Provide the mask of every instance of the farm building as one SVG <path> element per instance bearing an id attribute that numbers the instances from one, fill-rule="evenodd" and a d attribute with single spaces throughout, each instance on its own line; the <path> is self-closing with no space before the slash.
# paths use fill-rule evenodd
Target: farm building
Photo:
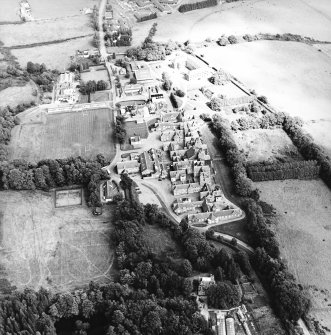
<path id="1" fill-rule="evenodd" d="M 58 81 L 55 86 L 54 90 L 55 90 L 54 98 L 55 102 L 62 103 L 60 102 L 69 103 L 74 103 L 78 102 L 79 98 L 79 94 L 77 88 L 76 90 L 77 84 L 76 80 L 75 82 L 75 77 L 74 73 L 67 71 L 64 73 L 60 74 Z"/>

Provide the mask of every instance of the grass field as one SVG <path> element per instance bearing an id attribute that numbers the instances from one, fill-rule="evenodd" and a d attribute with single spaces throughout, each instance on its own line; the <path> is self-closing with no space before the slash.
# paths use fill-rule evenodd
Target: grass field
<path id="1" fill-rule="evenodd" d="M 77 15 L 81 15 L 80 10 L 87 7 L 92 8 L 96 5 L 98 6 L 98 0 L 69 0 L 71 1 L 63 0 L 59 0 L 55 1 L 49 0 L 28 0 L 31 6 L 33 18 L 37 19 L 56 18 Z"/>
<path id="2" fill-rule="evenodd" d="M 33 192 L 20 192 L 6 191 L 1 193 L 0 202 L 0 264 L 4 269 L 1 279 L 7 279 L 10 283 L 20 289 L 28 286 L 36 289 L 41 286 L 57 291 L 70 290 L 89 283 L 92 280 L 100 282 L 108 281 L 112 278 L 114 271 L 112 267 L 113 255 L 109 239 L 112 226 L 108 223 L 112 213 L 107 209 L 101 218 L 92 216 L 91 210 L 84 205 L 82 206 L 54 209 L 54 192 L 49 193 Z"/>
<path id="3" fill-rule="evenodd" d="M 281 129 L 251 129 L 253 130 L 239 131 L 233 134 L 239 149 L 244 151 L 246 157 L 249 162 L 255 162 L 265 160 L 273 161 L 277 159 L 289 158 L 295 160 L 301 160 L 301 157 L 297 149 L 285 132 Z"/>
<path id="4" fill-rule="evenodd" d="M 5 22 L 20 21 L 19 12 L 19 0 L 1 0 L 0 23 L 1 22 Z"/>
<path id="5" fill-rule="evenodd" d="M 83 190 L 80 188 L 76 189 L 62 190 L 56 190 L 55 193 L 55 207 L 66 207 L 70 206 L 81 205 L 82 204 L 82 200 L 83 194 L 82 195 Z"/>
<path id="6" fill-rule="evenodd" d="M 36 62 L 41 64 L 44 63 L 47 67 L 52 69 L 56 69 L 63 72 L 69 66 L 70 62 L 70 57 L 75 55 L 76 50 L 83 50 L 91 48 L 92 37 L 84 37 L 77 39 L 73 40 L 56 44 L 33 47 L 29 48 L 15 49 L 11 50 L 12 54 L 15 56 L 22 67 L 26 67 L 28 61 Z M 56 57 L 53 56 L 56 54 Z"/>
<path id="7" fill-rule="evenodd" d="M 82 72 L 81 75 L 81 79 L 86 82 L 91 80 L 92 82 L 93 80 L 96 81 L 103 80 L 107 82 L 108 83 L 109 81 L 108 74 L 106 69 L 102 70 L 94 70 L 92 66 L 88 72 Z"/>
<path id="8" fill-rule="evenodd" d="M 331 40 L 331 8 L 328 0 L 322 0 L 318 1 L 310 0 L 248 0 L 246 1 L 240 1 L 229 4 L 223 4 L 218 6 L 205 9 L 188 12 L 184 14 L 178 13 L 162 16 L 157 19 L 158 25 L 155 40 L 167 41 L 171 38 L 183 42 L 187 40 L 196 41 L 201 41 L 208 37 L 217 39 L 223 34 L 229 35 L 232 34 L 240 35 L 249 34 L 257 34 L 261 32 L 275 33 L 287 33 L 289 32 L 314 37 L 321 40 Z M 141 42 L 146 35 L 151 23 L 147 22 L 139 23 L 133 31 L 134 42 Z"/>
<path id="9" fill-rule="evenodd" d="M 40 118 L 38 123 L 37 118 L 28 121 L 28 114 L 25 118 L 27 122 L 23 120 L 21 124 L 13 129 L 12 134 L 12 138 L 10 146 L 11 150 L 11 159 L 26 159 L 27 161 L 36 162 L 42 159 L 51 158 L 63 158 L 73 156 L 81 156 L 87 158 L 93 158 L 100 152 L 110 159 L 115 153 L 115 148 L 113 140 L 113 114 L 110 109 L 105 108 L 97 109 L 80 112 L 64 113 L 44 115 Z"/>
<path id="10" fill-rule="evenodd" d="M 276 229 L 276 234 L 280 243 L 281 255 L 288 263 L 290 270 L 297 278 L 300 283 L 311 288 L 311 293 L 313 297 L 313 307 L 312 314 L 319 318 L 325 326 L 331 327 L 331 309 L 329 305 L 331 302 L 331 251 L 330 247 L 331 239 L 331 193 L 321 180 L 304 181 L 292 180 L 285 181 L 276 181 L 255 183 L 261 191 L 261 200 L 265 201 L 271 204 L 276 208 L 279 218 L 279 223 Z"/>
<path id="11" fill-rule="evenodd" d="M 0 32 L 1 40 L 4 44 L 7 47 L 19 45 L 24 45 L 36 43 L 41 43 L 81 36 L 94 33 L 89 24 L 89 16 L 83 16 L 71 17 L 67 17 L 46 21 L 36 21 L 26 22 L 25 24 L 11 25 L 0 25 Z"/>
<path id="12" fill-rule="evenodd" d="M 29 103 L 33 101 L 37 102 L 37 97 L 32 94 L 37 90 L 37 86 L 32 82 L 28 82 L 25 86 L 17 86 L 9 87 L 5 89 L 0 91 L 0 108 L 2 107 L 9 106 L 14 107 L 22 103 Z"/>

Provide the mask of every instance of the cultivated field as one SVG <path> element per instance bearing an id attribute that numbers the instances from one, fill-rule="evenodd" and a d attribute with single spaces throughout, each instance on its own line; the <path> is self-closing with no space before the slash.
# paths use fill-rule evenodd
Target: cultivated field
<path id="1" fill-rule="evenodd" d="M 89 17 L 81 15 L 76 17 L 68 17 L 46 21 L 33 21 L 15 25 L 0 25 L 0 32 L 1 40 L 4 44 L 4 46 L 8 47 L 20 45 L 26 45 L 36 43 L 41 43 L 71 38 L 79 36 L 83 36 L 93 33 L 92 29 L 89 24 Z"/>
<path id="2" fill-rule="evenodd" d="M 33 162 L 48 158 L 63 158 L 73 156 L 81 156 L 87 158 L 93 158 L 100 152 L 110 159 L 115 153 L 115 149 L 113 139 L 113 115 L 110 109 L 105 108 L 77 112 L 52 114 L 47 115 L 43 112 L 40 118 L 32 118 L 30 122 L 28 114 L 20 125 L 14 128 L 12 132 L 12 139 L 10 144 L 11 152 L 11 159 L 23 159 Z"/>
<path id="3" fill-rule="evenodd" d="M 81 15 L 81 10 L 88 7 L 93 8 L 95 4 L 98 6 L 98 0 L 59 0 L 55 1 L 49 0 L 28 0 L 31 6 L 32 14 L 35 19 L 43 19 L 63 17 L 70 16 L 74 16 Z"/>
<path id="4" fill-rule="evenodd" d="M 19 0 L 1 0 L 0 23 L 1 22 L 5 22 L 20 21 L 19 12 Z"/>
<path id="5" fill-rule="evenodd" d="M 14 107 L 19 104 L 24 103 L 29 103 L 32 101 L 37 101 L 37 97 L 32 94 L 37 91 L 37 86 L 32 82 L 28 83 L 24 86 L 17 86 L 9 87 L 5 89 L 0 91 L 0 108 L 8 106 Z"/>
<path id="6" fill-rule="evenodd" d="M 273 161 L 277 159 L 290 158 L 297 160 L 302 158 L 301 157 L 297 149 L 285 132 L 281 129 L 251 129 L 253 130 L 239 131 L 233 135 L 239 148 L 245 153 L 246 157 L 249 162 L 255 162 L 265 160 Z"/>
<path id="7" fill-rule="evenodd" d="M 275 230 L 280 244 L 281 254 L 287 262 L 292 273 L 297 277 L 299 282 L 306 286 L 310 286 L 313 297 L 313 310 L 312 314 L 319 318 L 325 326 L 331 327 L 331 309 L 330 305 L 331 301 L 331 251 L 330 247 L 331 241 L 331 193 L 321 180 L 304 181 L 293 180 L 277 181 L 255 183 L 261 191 L 261 200 L 265 201 L 271 204 L 276 208 L 279 218 L 279 223 Z"/>
<path id="8" fill-rule="evenodd" d="M 171 38 L 183 42 L 187 40 L 196 41 L 201 41 L 208 37 L 216 39 L 223 34 L 229 35 L 232 34 L 242 35 L 247 34 L 257 34 L 261 32 L 275 33 L 287 33 L 289 32 L 313 37 L 320 40 L 331 40 L 331 7 L 328 0 L 266 0 L 262 1 L 256 0 L 248 0 L 227 4 L 223 4 L 218 6 L 205 9 L 188 12 L 184 14 L 177 13 L 160 17 L 157 19 L 158 27 L 155 37 L 156 40 L 167 41 Z M 133 31 L 134 43 L 141 42 L 146 35 L 151 23 L 147 21 L 137 25 Z"/>
<path id="9" fill-rule="evenodd" d="M 114 272 L 112 267 L 113 261 L 113 254 L 110 244 L 109 235 L 111 231 L 110 212 L 105 212 L 102 217 L 93 217 L 90 209 L 84 205 L 80 206 L 55 209 L 54 204 L 54 192 L 49 193 L 33 192 L 26 191 L 22 192 L 5 191 L 1 192 L 0 203 L 0 265 L 5 268 L 1 273 L 2 279 L 7 279 L 11 285 L 15 285 L 20 289 L 28 286 L 36 289 L 41 286 L 54 289 L 56 291 L 69 290 L 87 284 L 92 280 L 102 282 L 110 280 Z"/>
<path id="10" fill-rule="evenodd" d="M 92 37 L 84 37 L 69 41 L 56 44 L 47 45 L 28 48 L 16 49 L 11 50 L 12 54 L 15 56 L 22 67 L 26 67 L 28 61 L 32 61 L 40 64 L 44 63 L 48 68 L 52 69 L 56 69 L 63 72 L 70 64 L 70 57 L 75 55 L 76 50 L 83 50 L 91 48 Z"/>

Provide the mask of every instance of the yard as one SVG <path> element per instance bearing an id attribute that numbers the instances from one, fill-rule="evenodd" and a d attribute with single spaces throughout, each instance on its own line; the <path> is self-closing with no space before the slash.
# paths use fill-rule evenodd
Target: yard
<path id="1" fill-rule="evenodd" d="M 57 291 L 65 291 L 74 289 L 83 285 L 87 285 L 91 280 L 102 283 L 112 280 L 114 272 L 113 266 L 113 253 L 109 238 L 112 227 L 108 222 L 111 217 L 111 213 L 108 207 L 102 216 L 94 217 L 85 205 L 56 209 L 54 205 L 55 197 L 54 192 L 49 193 L 26 191 L 17 192 L 13 191 L 2 191 L 0 199 L 0 226 L 1 230 L 0 251 L 0 268 L 5 269 L 0 272 L 2 286 L 0 290 L 5 289 L 4 284 L 7 279 L 7 285 L 11 284 L 20 289 L 27 287 L 36 289 L 42 286 Z"/>
<path id="2" fill-rule="evenodd" d="M 107 108 L 96 109 L 79 112 L 52 114 L 41 113 L 41 117 L 37 117 L 29 119 L 29 114 L 24 117 L 21 124 L 15 127 L 12 132 L 12 139 L 10 144 L 11 152 L 10 159 L 24 159 L 32 162 L 36 162 L 42 159 L 51 158 L 53 159 L 74 156 L 81 156 L 87 158 L 93 158 L 100 153 L 111 159 L 115 154 L 115 147 L 113 139 L 113 112 Z"/>
<path id="3" fill-rule="evenodd" d="M 267 160 L 272 161 L 285 159 L 296 160 L 300 160 L 302 159 L 297 149 L 285 132 L 281 129 L 253 129 L 234 133 L 234 137 L 239 149 L 243 151 L 246 157 L 247 161 L 252 162 Z"/>
<path id="4" fill-rule="evenodd" d="M 331 310 L 330 306 L 331 300 L 331 252 L 330 248 L 331 238 L 331 226 L 330 222 L 331 212 L 331 193 L 321 180 L 302 181 L 296 180 L 286 180 L 255 183 L 261 191 L 261 200 L 265 201 L 273 205 L 277 209 L 279 223 L 276 227 L 276 235 L 280 243 L 281 255 L 287 261 L 291 271 L 303 285 L 309 287 L 313 298 L 313 306 L 311 314 L 321 320 L 323 325 L 331 328 Z"/>
<path id="5" fill-rule="evenodd" d="M 26 67 L 28 61 L 36 62 L 40 64 L 44 63 L 48 68 L 52 69 L 56 69 L 62 72 L 67 69 L 70 64 L 70 57 L 75 55 L 76 50 L 83 50 L 91 48 L 92 37 L 88 36 L 88 37 L 79 38 L 66 42 L 48 45 L 39 46 L 27 48 L 15 49 L 11 50 L 12 54 L 15 56 L 22 67 Z M 56 57 L 53 56 L 56 54 Z"/>

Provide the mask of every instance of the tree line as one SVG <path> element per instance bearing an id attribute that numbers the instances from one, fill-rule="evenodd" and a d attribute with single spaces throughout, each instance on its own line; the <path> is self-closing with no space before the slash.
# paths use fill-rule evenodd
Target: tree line
<path id="1" fill-rule="evenodd" d="M 189 11 L 215 6 L 217 6 L 219 2 L 219 0 L 207 0 L 203 1 L 199 1 L 199 2 L 183 4 L 179 6 L 178 11 L 182 13 Z"/>
<path id="2" fill-rule="evenodd" d="M 109 178 L 107 172 L 100 169 L 108 163 L 103 156 L 99 154 L 96 160 L 88 160 L 80 157 L 61 159 L 48 159 L 42 160 L 35 164 L 30 163 L 23 160 L 15 160 L 11 162 L 4 162 L 0 163 L 0 190 L 42 190 L 47 191 L 55 187 L 61 187 L 79 184 L 87 187 L 88 195 L 88 206 L 100 206 L 99 191 L 99 181 Z"/>
<path id="3" fill-rule="evenodd" d="M 292 274 L 288 270 L 286 265 L 280 258 L 279 244 L 276 239 L 273 231 L 269 228 L 261 207 L 256 201 L 251 199 L 246 201 L 247 229 L 252 233 L 255 238 L 254 243 L 256 249 L 252 258 L 252 263 L 254 267 L 262 277 L 265 286 L 269 288 L 276 311 L 282 320 L 287 324 L 288 328 L 291 328 L 291 322 L 296 321 L 307 314 L 310 306 L 310 301 L 307 294 L 297 282 Z"/>
<path id="4" fill-rule="evenodd" d="M 116 118 L 115 129 L 115 133 L 114 131 L 115 137 L 119 142 L 121 144 L 123 144 L 125 142 L 126 134 L 125 124 L 124 117 L 122 116 L 117 116 Z"/>
<path id="5" fill-rule="evenodd" d="M 249 164 L 247 167 L 247 173 L 249 178 L 255 182 L 262 181 L 274 180 L 297 179 L 314 179 L 319 177 L 320 167 L 315 159 L 309 161 L 300 161 L 285 163 L 259 163 Z"/>
<path id="6" fill-rule="evenodd" d="M 298 122 L 297 118 L 287 117 L 283 125 L 283 129 L 288 135 L 303 157 L 308 160 L 316 160 L 320 166 L 320 176 L 329 188 L 331 188 L 331 162 L 329 158 L 321 147 L 315 143 L 311 136 L 307 133 L 301 128 L 302 123 Z"/>
<path id="7" fill-rule="evenodd" d="M 157 17 L 157 13 L 155 12 L 148 14 L 142 16 L 140 15 L 135 16 L 137 17 L 137 21 L 139 22 L 143 22 L 149 20 L 156 19 Z"/>

